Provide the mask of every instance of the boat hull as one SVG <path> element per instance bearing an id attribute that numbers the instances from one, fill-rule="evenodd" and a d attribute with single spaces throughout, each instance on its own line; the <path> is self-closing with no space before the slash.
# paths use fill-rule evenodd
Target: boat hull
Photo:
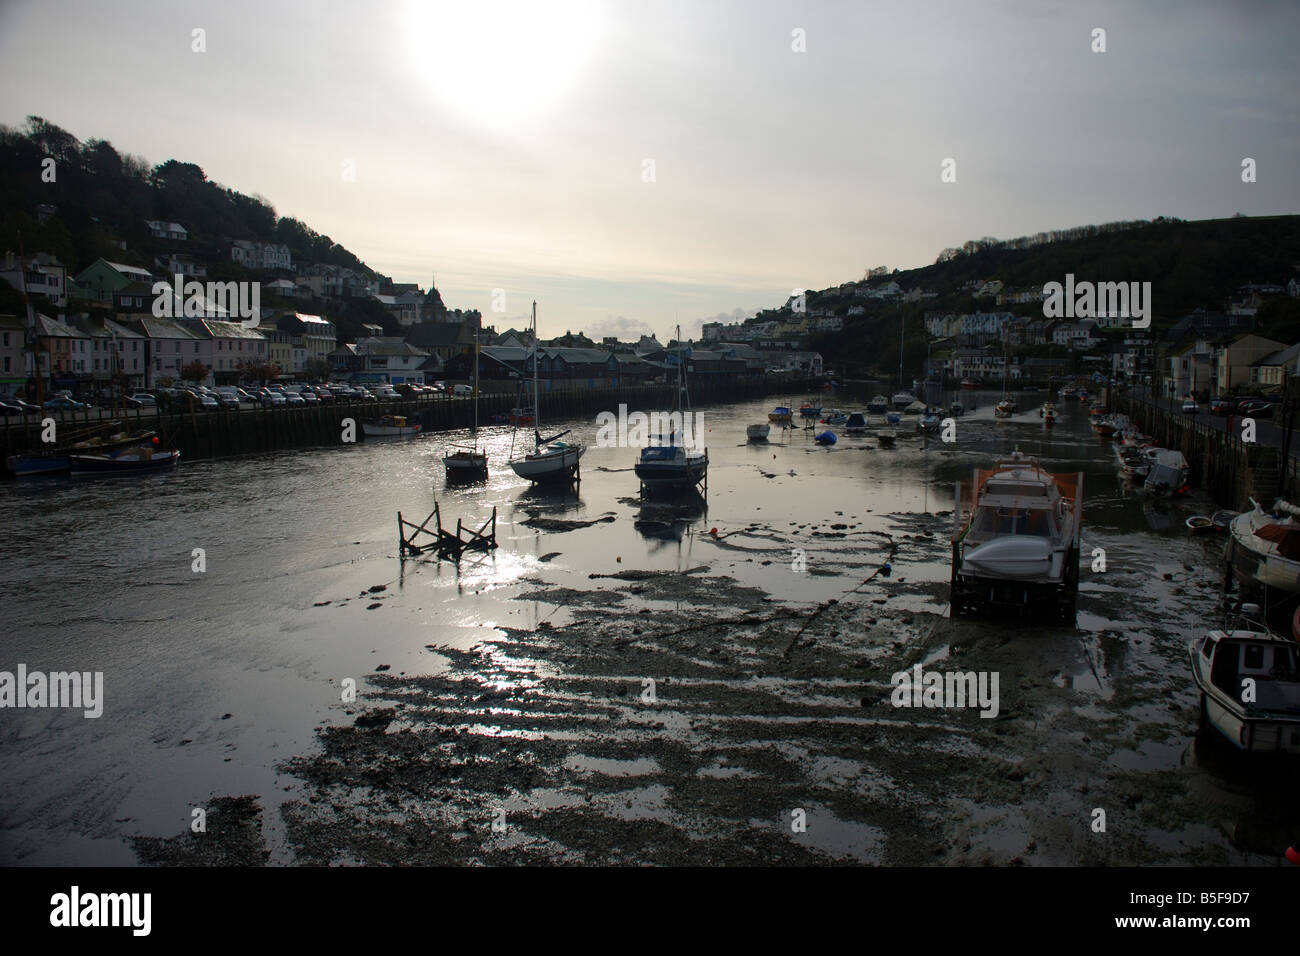
<path id="1" fill-rule="evenodd" d="M 367 423 L 362 423 L 363 434 L 367 437 L 413 437 L 420 433 L 420 426 L 403 426 L 378 425 Z"/>
<path id="2" fill-rule="evenodd" d="M 536 483 L 572 479 L 576 473 L 580 460 L 585 448 L 577 446 L 558 452 L 541 454 L 510 462 L 511 469 L 520 477 Z"/>
<path id="3" fill-rule="evenodd" d="M 771 425 L 763 424 L 761 425 L 752 425 L 747 427 L 747 440 L 753 442 L 759 442 L 768 440 Z"/>
<path id="4" fill-rule="evenodd" d="M 670 462 L 638 462 L 634 467 L 634 472 L 643 485 L 649 488 L 659 489 L 674 488 L 689 488 L 699 484 L 707 475 L 708 461 L 705 459 L 701 461 L 690 461 L 686 463 Z"/>
<path id="5" fill-rule="evenodd" d="M 116 457 L 109 455 L 69 456 L 69 471 L 75 477 L 91 476 L 144 474 L 170 471 L 177 466 L 181 453 L 166 451 L 156 453 L 149 459 Z"/>

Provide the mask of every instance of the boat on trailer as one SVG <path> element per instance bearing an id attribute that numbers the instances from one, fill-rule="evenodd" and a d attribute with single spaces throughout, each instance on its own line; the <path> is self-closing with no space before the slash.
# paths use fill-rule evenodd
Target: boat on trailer
<path id="1" fill-rule="evenodd" d="M 970 500 L 962 502 L 962 482 L 955 490 L 950 599 L 954 615 L 996 609 L 1044 612 L 1066 622 L 1074 621 L 1078 586 L 1083 474 L 1065 475 L 1043 471 L 1038 461 L 1016 450 L 1010 457 L 997 462 L 991 470 L 976 470 L 969 485 Z"/>

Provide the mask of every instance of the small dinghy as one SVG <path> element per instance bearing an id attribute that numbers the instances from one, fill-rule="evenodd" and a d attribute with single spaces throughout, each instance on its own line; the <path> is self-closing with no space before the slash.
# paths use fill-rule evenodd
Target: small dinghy
<path id="1" fill-rule="evenodd" d="M 1188 529 L 1195 533 L 1215 530 L 1215 524 L 1211 517 L 1200 515 L 1192 515 L 1186 519 L 1185 524 Z"/>
<path id="2" fill-rule="evenodd" d="M 901 423 L 902 418 L 900 412 L 889 412 L 885 415 L 887 424 L 895 426 Z"/>
<path id="3" fill-rule="evenodd" d="M 770 431 L 770 424 L 762 423 L 764 424 L 754 424 L 747 426 L 747 440 L 751 442 L 767 442 Z"/>
<path id="4" fill-rule="evenodd" d="M 1219 532 L 1227 532 L 1235 518 L 1239 517 L 1240 513 L 1229 510 L 1218 510 L 1210 517 L 1215 530 Z"/>
<path id="5" fill-rule="evenodd" d="M 827 430 L 814 436 L 814 440 L 821 445 L 830 446 L 836 444 L 837 438 L 835 434 L 831 431 Z"/>

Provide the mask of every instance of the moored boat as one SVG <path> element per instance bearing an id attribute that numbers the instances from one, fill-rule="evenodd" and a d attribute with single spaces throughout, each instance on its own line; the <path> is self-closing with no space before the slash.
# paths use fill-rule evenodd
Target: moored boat
<path id="1" fill-rule="evenodd" d="M 6 464 L 16 477 L 30 477 L 68 472 L 70 468 L 70 456 L 74 454 L 93 455 L 106 454 L 143 444 L 151 444 L 157 434 L 152 430 L 140 430 L 132 433 L 120 432 L 108 435 L 98 434 L 90 437 L 37 452 L 14 454 L 6 458 Z M 113 422 L 101 427 L 100 432 L 112 427 L 119 427 L 121 423 Z"/>
<path id="2" fill-rule="evenodd" d="M 834 432 L 827 430 L 814 435 L 814 440 L 818 443 L 824 445 L 834 445 L 837 441 L 837 437 Z"/>
<path id="3" fill-rule="evenodd" d="M 1300 753 L 1300 655 L 1296 644 L 1268 630 L 1267 626 L 1248 619 L 1260 613 L 1256 605 L 1243 605 L 1236 621 L 1209 631 L 1204 638 L 1191 641 L 1187 648 L 1193 677 L 1199 691 L 1201 728 L 1212 728 L 1239 749 L 1251 752 Z"/>
<path id="4" fill-rule="evenodd" d="M 1216 530 L 1215 525 L 1211 517 L 1202 515 L 1192 515 L 1185 520 L 1185 524 L 1188 529 L 1194 533 L 1198 533 Z"/>
<path id="5" fill-rule="evenodd" d="M 884 414 L 889 410 L 890 406 L 889 400 L 883 395 L 877 393 L 867 404 L 867 414 L 878 415 Z"/>
<path id="6" fill-rule="evenodd" d="M 908 406 L 917 401 L 914 395 L 907 391 L 900 390 L 892 396 L 892 404 L 895 409 L 901 411 L 907 408 Z"/>
<path id="7" fill-rule="evenodd" d="M 811 401 L 807 401 L 800 405 L 799 410 L 800 418 L 805 421 L 815 421 L 821 414 L 821 404 L 815 404 Z"/>
<path id="8" fill-rule="evenodd" d="M 966 390 L 975 390 L 980 387 L 979 383 L 969 378 L 964 378 L 960 384 L 961 389 Z"/>
<path id="9" fill-rule="evenodd" d="M 969 487 L 970 498 L 963 504 L 961 482 L 955 491 L 950 598 L 954 614 L 996 608 L 1045 611 L 1067 621 L 1073 621 L 1077 599 L 1083 474 L 1058 475 L 1044 471 L 1036 460 L 1015 451 L 1011 457 L 997 462 L 993 468 L 976 472 Z"/>
<path id="10" fill-rule="evenodd" d="M 149 443 L 108 452 L 88 454 L 74 454 L 69 456 L 69 470 L 73 477 L 99 475 L 124 475 L 163 472 L 173 469 L 180 460 L 180 451 L 159 449 Z"/>
<path id="11" fill-rule="evenodd" d="M 1180 451 L 1170 449 L 1156 448 L 1148 451 L 1147 455 L 1150 460 L 1149 470 L 1143 485 L 1143 493 L 1157 497 L 1180 495 L 1189 491 L 1189 466 L 1186 459 Z"/>
<path id="12" fill-rule="evenodd" d="M 792 420 L 792 414 L 790 408 L 783 406 L 776 406 L 768 415 L 769 423 L 785 426 L 791 425 Z"/>
<path id="13" fill-rule="evenodd" d="M 903 414 L 914 415 L 923 415 L 927 413 L 927 405 L 919 400 L 915 400 L 907 405 L 903 410 Z"/>
<path id="14" fill-rule="evenodd" d="M 1016 402 L 1009 398 L 1004 398 L 995 405 L 994 414 L 996 418 L 1002 419 L 1011 417 L 1018 412 L 1018 406 Z"/>
<path id="15" fill-rule="evenodd" d="M 1049 400 L 1044 402 L 1040 409 L 1040 415 L 1043 419 L 1045 426 L 1053 426 L 1056 422 L 1057 414 L 1056 405 Z"/>
<path id="16" fill-rule="evenodd" d="M 569 430 L 564 431 L 545 439 L 535 427 L 534 432 L 534 450 L 521 457 L 512 457 L 509 463 L 512 470 L 520 477 L 535 483 L 545 483 L 561 481 L 571 481 L 577 477 L 581 458 L 585 452 L 585 446 L 579 443 L 571 444 L 559 441 Z M 540 401 L 538 387 L 538 369 L 536 313 L 536 301 L 532 306 L 533 377 L 533 407 L 529 411 L 534 424 L 540 424 Z"/>
<path id="17" fill-rule="evenodd" d="M 1265 608 L 1292 607 L 1300 593 L 1300 513 L 1300 508 L 1282 499 L 1276 499 L 1271 511 L 1266 511 L 1251 498 L 1252 509 L 1229 520 L 1228 537 L 1224 550 L 1225 562 L 1243 597 L 1260 601 Z"/>
<path id="18" fill-rule="evenodd" d="M 894 426 L 899 425 L 902 420 L 902 416 L 900 412 L 894 411 L 886 412 L 885 418 L 888 425 Z"/>
<path id="19" fill-rule="evenodd" d="M 374 421 L 362 421 L 362 433 L 367 437 L 390 437 L 394 436 L 407 437 L 418 435 L 422 427 L 417 423 L 409 423 L 405 416 L 393 415 L 385 415 Z"/>
<path id="20" fill-rule="evenodd" d="M 856 436 L 864 435 L 867 430 L 867 425 L 865 417 L 861 412 L 855 412 L 848 415 L 844 425 L 844 429 L 847 435 Z"/>
<path id="21" fill-rule="evenodd" d="M 834 425 L 842 425 L 846 423 L 849 417 L 846 412 L 836 409 L 828 409 L 821 420 L 821 424 Z"/>
<path id="22" fill-rule="evenodd" d="M 633 469 L 644 490 L 673 489 L 692 489 L 707 479 L 709 459 L 707 449 L 690 449 L 676 443 L 676 433 L 668 435 L 668 444 L 653 444 L 641 449 L 639 458 Z M 679 354 L 677 364 L 678 378 L 676 407 L 684 422 L 689 408 L 689 398 L 684 376 L 684 357 Z M 789 409 L 781 405 L 774 412 L 785 412 L 788 425 Z M 680 326 L 675 339 L 680 343 Z M 695 436 L 698 441 L 703 436 Z"/>
<path id="23" fill-rule="evenodd" d="M 770 424 L 766 423 L 747 425 L 747 440 L 751 442 L 758 442 L 767 441 L 770 431 Z"/>

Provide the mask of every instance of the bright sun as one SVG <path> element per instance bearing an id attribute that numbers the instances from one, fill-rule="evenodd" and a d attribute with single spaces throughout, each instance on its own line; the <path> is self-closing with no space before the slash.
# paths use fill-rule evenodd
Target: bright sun
<path id="1" fill-rule="evenodd" d="M 455 2 L 410 0 L 407 9 L 407 40 L 415 70 L 437 98 L 470 119 L 501 131 L 531 122 L 576 87 L 602 33 L 600 5 L 592 0 L 462 0 Z"/>

